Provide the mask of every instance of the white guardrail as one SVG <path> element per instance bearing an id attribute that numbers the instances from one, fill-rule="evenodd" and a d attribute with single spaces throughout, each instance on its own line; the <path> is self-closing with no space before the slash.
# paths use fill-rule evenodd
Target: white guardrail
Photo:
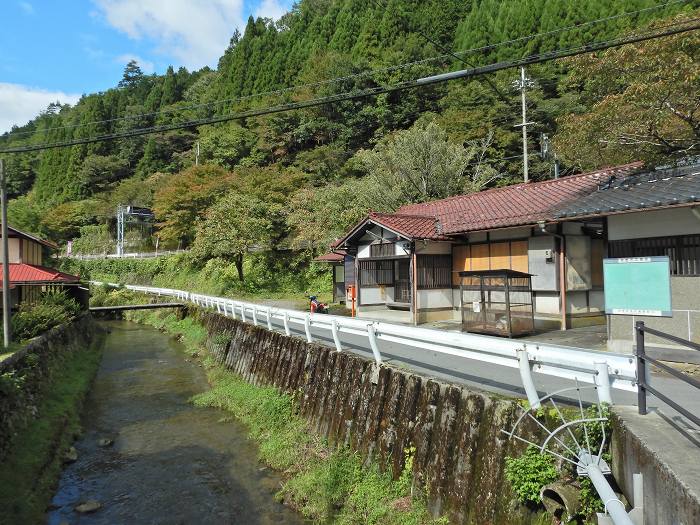
<path id="1" fill-rule="evenodd" d="M 343 351 L 343 334 L 366 337 L 377 365 L 382 365 L 381 342 L 390 342 L 443 354 L 519 369 L 524 388 L 531 406 L 539 408 L 539 398 L 532 376 L 532 372 L 563 378 L 596 385 L 600 402 L 612 403 L 611 389 L 615 389 L 636 392 L 636 366 L 633 354 L 601 352 L 488 336 L 421 328 L 362 319 L 324 314 L 316 314 L 171 289 L 145 286 L 123 285 L 126 289 L 155 295 L 172 297 L 205 308 L 215 309 L 220 314 L 274 330 L 273 320 L 280 321 L 286 334 L 291 335 L 291 325 L 303 327 L 307 342 L 313 342 L 312 328 L 327 331 L 332 337 L 337 352 Z M 92 281 L 92 284 L 118 287 L 122 285 Z"/>

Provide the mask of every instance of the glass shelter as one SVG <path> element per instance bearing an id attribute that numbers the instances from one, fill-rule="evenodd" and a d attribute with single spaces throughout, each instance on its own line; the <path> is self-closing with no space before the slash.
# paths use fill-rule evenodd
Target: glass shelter
<path id="1" fill-rule="evenodd" d="M 462 315 L 462 331 L 511 337 L 529 334 L 534 331 L 534 319 L 531 274 L 505 269 L 500 270 L 468 271 L 460 271 L 460 303 Z"/>

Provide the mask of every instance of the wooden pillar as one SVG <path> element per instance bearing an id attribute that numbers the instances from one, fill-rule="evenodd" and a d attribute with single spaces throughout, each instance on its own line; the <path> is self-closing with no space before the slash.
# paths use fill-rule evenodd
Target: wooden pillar
<path id="1" fill-rule="evenodd" d="M 416 252 L 415 243 L 414 243 L 412 248 L 412 261 L 411 268 L 412 266 L 411 279 L 411 302 L 412 320 L 414 325 L 418 325 L 418 307 L 419 307 L 417 283 L 418 279 L 417 264 L 417 256 Z"/>

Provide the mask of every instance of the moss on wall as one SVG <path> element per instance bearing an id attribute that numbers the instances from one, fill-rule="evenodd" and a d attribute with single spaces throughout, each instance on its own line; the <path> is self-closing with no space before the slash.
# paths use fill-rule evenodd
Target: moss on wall
<path id="1" fill-rule="evenodd" d="M 404 469 L 407 449 L 415 449 L 411 465 L 414 484 L 427 493 L 430 508 L 434 515 L 446 514 L 452 523 L 521 524 L 540 522 L 542 517 L 515 503 L 513 493 L 504 475 L 505 457 L 520 454 L 522 447 L 502 434 L 501 429 L 510 429 L 518 413 L 518 402 L 448 384 L 384 365 L 377 372 L 373 363 L 351 353 L 342 352 L 253 326 L 216 314 L 196 310 L 191 314 L 207 328 L 208 348 L 216 361 L 254 385 L 276 387 L 298 398 L 299 412 L 319 435 L 330 442 L 357 452 L 365 464 L 374 463 L 383 467 L 398 479 Z"/>

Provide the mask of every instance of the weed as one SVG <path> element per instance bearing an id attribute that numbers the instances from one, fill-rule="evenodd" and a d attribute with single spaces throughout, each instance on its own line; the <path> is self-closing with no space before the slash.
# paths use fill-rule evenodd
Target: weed
<path id="1" fill-rule="evenodd" d="M 519 501 L 526 504 L 540 504 L 540 491 L 542 487 L 557 480 L 559 475 L 552 457 L 547 454 L 542 454 L 536 447 L 530 446 L 521 456 L 516 458 L 510 457 L 506 458 L 505 474 L 513 489 Z"/>
<path id="2" fill-rule="evenodd" d="M 96 344 L 94 348 L 64 353 L 64 359 L 57 363 L 45 396 L 38 406 L 37 415 L 18 431 L 10 444 L 11 451 L 0 465 L 0 523 L 38 523 L 44 520 L 43 514 L 53 492 L 53 487 L 61 471 L 61 458 L 72 440 L 73 435 L 79 430 L 79 413 L 82 400 L 86 394 L 99 363 L 100 353 Z M 15 379 L 4 378 L 3 388 L 16 388 Z"/>

